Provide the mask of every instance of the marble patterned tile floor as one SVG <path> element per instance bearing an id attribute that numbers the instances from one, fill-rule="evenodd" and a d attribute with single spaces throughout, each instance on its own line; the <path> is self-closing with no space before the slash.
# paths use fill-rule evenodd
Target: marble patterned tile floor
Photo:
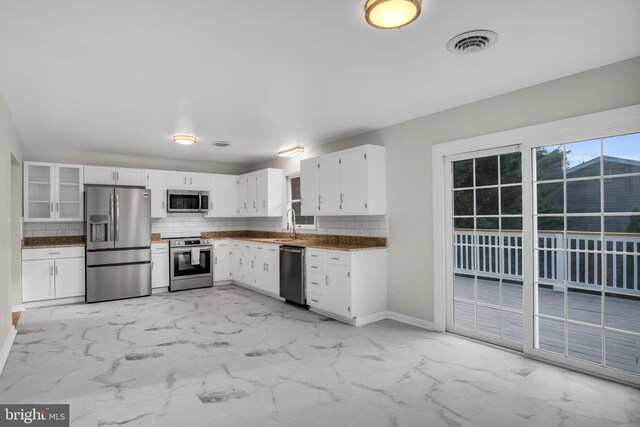
<path id="1" fill-rule="evenodd" d="M 27 310 L 20 319 L 19 332 L 0 382 L 0 403 L 70 403 L 73 426 L 396 426 L 583 426 L 640 425 L 640 390 L 555 367 L 451 335 L 434 333 L 387 320 L 355 328 L 235 286 L 157 295 L 146 298 L 88 305 L 74 305 Z"/>

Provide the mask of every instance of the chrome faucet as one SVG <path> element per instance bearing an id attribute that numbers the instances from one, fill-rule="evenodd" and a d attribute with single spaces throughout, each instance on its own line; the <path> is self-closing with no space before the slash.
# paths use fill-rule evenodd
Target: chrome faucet
<path id="1" fill-rule="evenodd" d="M 291 211 L 291 218 L 292 232 L 289 236 L 293 238 L 293 240 L 296 240 L 296 227 L 295 212 L 293 208 L 289 208 L 286 213 L 287 223 L 287 231 L 289 231 L 290 222 L 289 219 L 289 214 Z"/>

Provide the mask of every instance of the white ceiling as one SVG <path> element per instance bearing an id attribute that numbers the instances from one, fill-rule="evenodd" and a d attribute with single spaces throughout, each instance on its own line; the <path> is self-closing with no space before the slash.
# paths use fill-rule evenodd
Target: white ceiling
<path id="1" fill-rule="evenodd" d="M 364 23 L 363 0 L 180 0 L 121 0 L 99 1 L 75 0 L 0 0 L 0 92 L 8 105 L 24 143 L 29 147 L 49 146 L 173 158 L 251 163 L 275 157 L 278 150 L 298 144 L 308 147 L 388 125 L 640 55 L 640 0 L 425 0 L 422 16 L 413 24 L 401 30 L 377 30 Z M 453 35 L 473 29 L 491 29 L 500 35 L 495 47 L 475 55 L 459 56 L 450 54 L 444 46 Z M 174 133 L 196 134 L 200 142 L 191 148 L 169 143 Z M 213 148 L 208 141 L 229 140 L 233 145 L 226 149 Z"/>

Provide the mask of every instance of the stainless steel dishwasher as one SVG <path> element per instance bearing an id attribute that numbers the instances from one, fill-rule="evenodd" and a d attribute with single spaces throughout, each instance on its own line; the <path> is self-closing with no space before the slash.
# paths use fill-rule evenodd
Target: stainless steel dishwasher
<path id="1" fill-rule="evenodd" d="M 305 248 L 293 246 L 282 245 L 280 248 L 280 296 L 290 302 L 306 306 L 305 275 Z"/>

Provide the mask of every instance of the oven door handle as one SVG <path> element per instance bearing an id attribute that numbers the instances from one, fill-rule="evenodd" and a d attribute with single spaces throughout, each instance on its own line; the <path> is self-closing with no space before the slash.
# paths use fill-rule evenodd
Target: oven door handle
<path id="1" fill-rule="evenodd" d="M 170 251 L 174 253 L 189 253 L 194 248 L 199 248 L 201 252 L 212 251 L 214 247 L 210 246 L 189 246 L 191 247 L 179 248 L 171 248 Z"/>

